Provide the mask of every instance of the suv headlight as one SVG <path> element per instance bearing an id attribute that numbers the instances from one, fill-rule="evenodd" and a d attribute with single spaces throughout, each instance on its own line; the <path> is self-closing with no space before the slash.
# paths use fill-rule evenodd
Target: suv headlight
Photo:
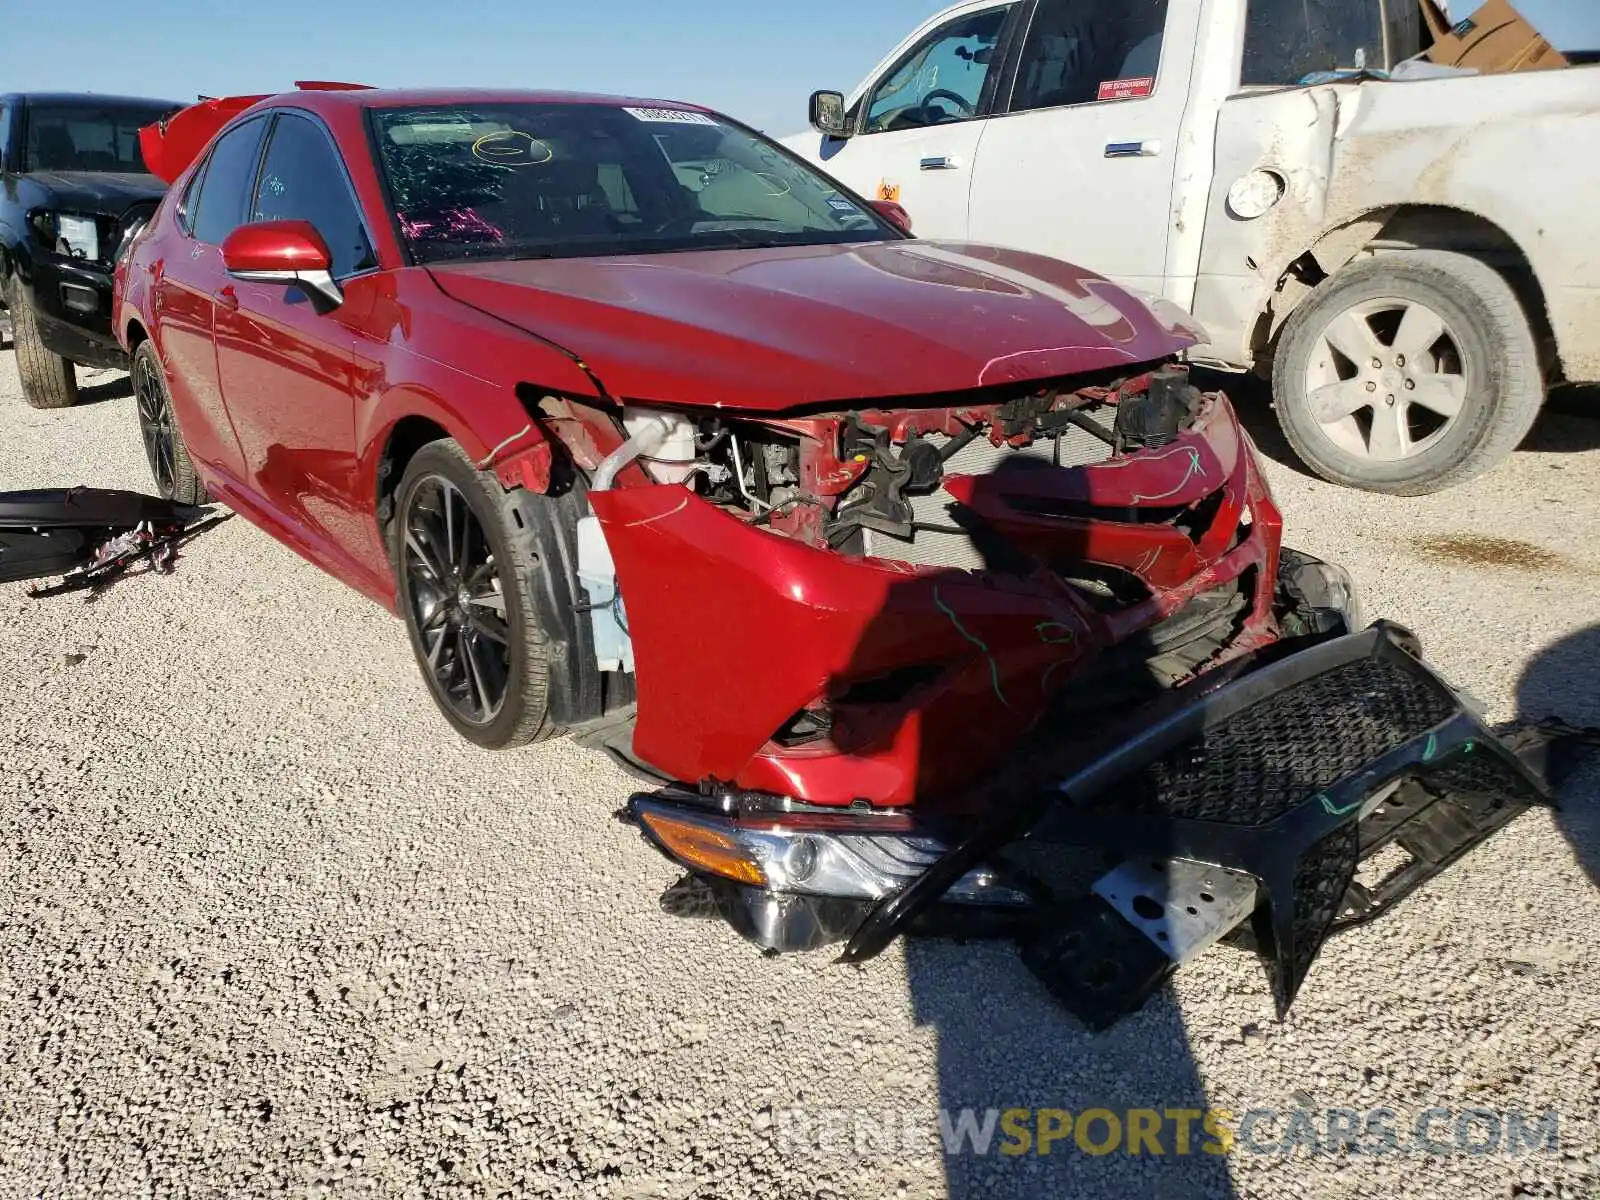
<path id="1" fill-rule="evenodd" d="M 1307 603 L 1314 608 L 1327 609 L 1341 614 L 1350 633 L 1356 633 L 1365 628 L 1364 615 L 1357 587 L 1351 575 L 1344 568 L 1296 553 L 1292 559 L 1285 553 L 1285 566 L 1289 568 L 1292 580 Z"/>
<path id="2" fill-rule="evenodd" d="M 44 248 L 66 257 L 96 262 L 101 258 L 97 217 L 90 215 L 63 213 L 47 210 L 34 210 L 29 217 L 37 240 Z"/>

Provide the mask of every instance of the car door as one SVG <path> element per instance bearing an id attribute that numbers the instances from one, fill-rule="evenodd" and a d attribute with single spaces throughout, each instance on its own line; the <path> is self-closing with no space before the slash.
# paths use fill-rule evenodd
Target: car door
<path id="1" fill-rule="evenodd" d="M 868 198 L 898 201 L 909 213 L 918 236 L 957 239 L 967 236 L 969 192 L 974 159 L 978 154 L 1007 33 L 1023 3 L 973 4 L 918 37 L 863 88 L 847 116 L 856 132 L 848 139 L 822 139 L 807 156 L 853 191 Z"/>
<path id="2" fill-rule="evenodd" d="M 190 456 L 213 472 L 237 481 L 243 468 L 239 446 L 222 400 L 214 340 L 214 295 L 227 281 L 220 244 L 244 219 L 246 201 L 254 180 L 268 119 L 260 116 L 230 128 L 219 138 L 189 180 L 173 217 L 182 237 L 173 241 L 173 251 L 150 263 L 155 332 L 178 421 Z"/>
<path id="3" fill-rule="evenodd" d="M 342 310 L 300 284 L 262 283 L 229 278 L 217 293 L 217 349 L 222 391 L 239 440 L 250 486 L 288 528 L 290 536 L 319 560 L 358 558 L 370 540 L 371 506 L 356 497 L 356 448 L 354 402 L 354 337 Z M 271 130 L 248 213 L 248 221 L 303 220 L 313 225 L 331 250 L 334 280 L 344 282 L 375 267 L 374 252 L 345 165 L 330 133 L 317 117 L 292 110 L 279 112 Z"/>
<path id="4" fill-rule="evenodd" d="M 972 180 L 970 234 L 973 240 L 1017 247 L 1060 258 L 1159 295 L 1163 289 L 1178 137 L 1188 102 L 1192 49 L 1196 43 L 1201 5 L 1194 0 L 1039 0 L 1022 39 L 1021 54 L 987 125 Z"/>

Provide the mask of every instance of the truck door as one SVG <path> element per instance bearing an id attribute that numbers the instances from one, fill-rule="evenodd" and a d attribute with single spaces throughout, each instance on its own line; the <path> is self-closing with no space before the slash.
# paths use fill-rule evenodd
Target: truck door
<path id="1" fill-rule="evenodd" d="M 896 200 L 908 210 L 918 236 L 957 239 L 967 236 L 969 195 L 975 162 L 1001 65 L 1003 38 L 1025 3 L 992 3 L 968 5 L 912 38 L 855 95 L 847 119 L 855 132 L 849 139 L 831 139 L 815 134 L 785 141 L 812 162 L 867 199 Z"/>
<path id="2" fill-rule="evenodd" d="M 974 240 L 1012 246 L 1060 258 L 1158 295 L 1163 289 L 1179 136 L 1189 98 L 1193 55 L 1199 44 L 1200 0 L 1039 0 L 1024 36 L 1015 74 L 1000 85 L 972 178 L 969 236 Z M 1209 178 L 1192 185 L 1209 191 Z"/>

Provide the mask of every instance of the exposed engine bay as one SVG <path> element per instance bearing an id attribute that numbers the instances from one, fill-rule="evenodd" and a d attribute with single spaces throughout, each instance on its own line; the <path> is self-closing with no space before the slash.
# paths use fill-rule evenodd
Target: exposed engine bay
<path id="1" fill-rule="evenodd" d="M 838 555 L 900 564 L 918 571 L 953 570 L 1028 576 L 1045 565 L 1090 605 L 1112 609 L 1151 598 L 1139 574 L 1160 566 L 1159 548 L 1135 562 L 1136 571 L 1095 560 L 1094 547 L 1065 545 L 1044 559 L 994 532 L 975 500 L 996 480 L 1027 475 L 1058 484 L 1027 498 L 1026 510 L 1040 520 L 1098 518 L 1169 527 L 1195 539 L 1218 509 L 1219 492 L 1200 504 L 1185 504 L 1190 483 L 1204 475 L 1197 453 L 1178 455 L 1172 505 L 1108 507 L 1089 489 L 1060 488 L 1062 468 L 1129 462 L 1129 454 L 1168 446 L 1210 414 L 1214 404 L 1190 383 L 1185 369 L 1169 365 L 1088 385 L 1037 389 L 992 403 L 909 409 L 867 408 L 836 414 L 757 420 L 628 407 L 621 416 L 635 460 L 656 484 L 675 484 L 750 525 Z M 591 520 L 587 534 L 580 534 L 580 572 L 593 617 L 604 669 L 633 669 L 623 602 L 597 523 Z M 606 490 L 615 479 L 602 469 L 596 490 Z"/>
<path id="2" fill-rule="evenodd" d="M 623 424 L 632 432 L 659 422 L 662 432 L 655 448 L 639 459 L 656 482 L 685 482 L 695 493 L 758 524 L 817 547 L 929 565 L 982 568 L 981 556 L 938 547 L 939 538 L 970 540 L 973 532 L 954 523 L 948 508 L 957 499 L 943 487 L 946 481 L 991 472 L 1004 463 L 1013 468 L 1082 466 L 1128 452 L 1166 446 L 1194 424 L 1206 400 L 1178 367 L 1109 380 L 1106 385 L 1043 389 L 995 403 L 974 406 L 855 410 L 842 414 L 762 420 L 704 417 L 637 408 L 624 411 Z"/>

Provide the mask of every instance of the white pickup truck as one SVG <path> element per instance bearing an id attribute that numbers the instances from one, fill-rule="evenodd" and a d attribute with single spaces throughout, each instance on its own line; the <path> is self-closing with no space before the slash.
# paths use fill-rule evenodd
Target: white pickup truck
<path id="1" fill-rule="evenodd" d="M 848 97 L 833 91 L 812 95 L 810 131 L 784 143 L 864 197 L 899 201 L 918 235 L 1008 245 L 1066 259 L 1191 310 L 1211 338 L 1191 356 L 1198 363 L 1268 376 L 1286 437 L 1313 471 L 1342 485 L 1408 496 L 1442 490 L 1498 465 L 1528 433 L 1553 382 L 1600 382 L 1600 67 L 1582 66 L 1497 75 L 1451 72 L 1410 62 L 1430 41 L 1417 0 L 971 0 L 945 9 L 912 31 Z"/>

